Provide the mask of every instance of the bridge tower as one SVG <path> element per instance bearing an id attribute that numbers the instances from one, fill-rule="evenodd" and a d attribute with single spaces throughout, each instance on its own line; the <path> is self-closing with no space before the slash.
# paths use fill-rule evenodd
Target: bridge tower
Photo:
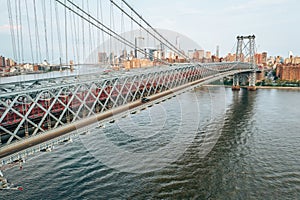
<path id="1" fill-rule="evenodd" d="M 251 35 L 247 36 L 237 36 L 237 42 L 236 57 L 236 61 L 239 62 L 248 62 L 252 65 L 250 65 L 253 70 L 253 71 L 249 73 L 249 83 L 248 90 L 256 90 L 255 84 L 256 82 L 256 74 L 255 70 L 256 66 L 255 59 L 255 35 Z M 239 90 L 240 88 L 239 82 L 240 78 L 240 74 L 236 74 L 233 79 L 233 84 L 232 89 L 235 90 Z"/>

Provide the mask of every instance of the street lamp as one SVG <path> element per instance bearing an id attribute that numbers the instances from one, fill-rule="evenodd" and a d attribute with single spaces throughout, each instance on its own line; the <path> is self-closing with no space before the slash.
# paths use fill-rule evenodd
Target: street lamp
<path id="1" fill-rule="evenodd" d="M 135 58 L 137 58 L 137 40 L 140 39 L 144 40 L 144 37 L 138 36 L 140 37 L 135 37 Z"/>

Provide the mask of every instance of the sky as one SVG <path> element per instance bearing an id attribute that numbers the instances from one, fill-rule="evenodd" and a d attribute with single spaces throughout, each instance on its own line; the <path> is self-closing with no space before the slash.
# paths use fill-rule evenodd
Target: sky
<path id="1" fill-rule="evenodd" d="M 300 1 L 296 0 L 219 0 L 212 1 L 200 0 L 128 0 L 126 1 L 149 22 L 154 27 L 175 31 L 188 37 L 194 41 L 205 50 L 216 51 L 216 46 L 220 46 L 220 55 L 225 55 L 229 52 L 234 52 L 234 46 L 236 42 L 236 36 L 241 35 L 255 35 L 257 51 L 262 52 L 266 51 L 271 56 L 279 56 L 287 57 L 290 50 L 296 55 L 300 55 L 300 28 L 299 24 L 300 16 L 298 9 L 300 8 Z M 0 54 L 8 57 L 12 57 L 12 52 L 7 10 L 5 6 L 0 13 Z M 6 0 L 0 0 L 1 5 L 6 5 Z M 109 12 L 108 8 L 102 12 Z M 100 0 L 105 2 L 110 0 Z"/>
<path id="2" fill-rule="evenodd" d="M 300 6 L 300 1 L 296 0 L 219 0 L 212 1 L 202 0 L 174 0 L 170 1 L 154 0 L 149 1 L 145 0 L 141 1 L 137 0 L 127 0 L 138 10 L 156 27 L 163 27 L 167 29 L 175 30 L 191 38 L 204 48 L 214 52 L 218 44 L 220 47 L 220 54 L 223 55 L 232 50 L 237 35 L 250 35 L 254 34 L 256 37 L 256 44 L 258 52 L 267 51 L 269 55 L 279 55 L 287 57 L 290 50 L 295 54 L 300 55 L 300 28 L 299 24 L 300 16 L 299 10 Z"/>

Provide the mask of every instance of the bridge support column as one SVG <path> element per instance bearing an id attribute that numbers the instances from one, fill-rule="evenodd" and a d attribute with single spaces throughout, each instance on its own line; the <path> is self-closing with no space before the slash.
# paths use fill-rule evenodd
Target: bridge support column
<path id="1" fill-rule="evenodd" d="M 25 137 L 28 138 L 29 136 L 29 132 L 28 123 L 26 123 L 25 126 Z M 1 144 L 1 140 L 0 142 Z"/>
<path id="2" fill-rule="evenodd" d="M 256 82 L 256 73 L 255 72 L 251 72 L 249 75 L 249 85 L 247 89 L 250 91 L 255 91 L 256 89 L 256 84 L 255 86 Z"/>
<path id="3" fill-rule="evenodd" d="M 48 130 L 52 129 L 51 128 L 51 123 L 50 116 L 47 121 L 48 128 L 47 126 Z"/>
<path id="4" fill-rule="evenodd" d="M 239 75 L 237 74 L 235 74 L 233 78 L 233 81 L 232 90 L 239 91 L 240 90 L 239 79 Z"/>
<path id="5" fill-rule="evenodd" d="M 70 116 L 68 114 L 66 118 L 67 120 L 68 125 L 70 122 Z"/>

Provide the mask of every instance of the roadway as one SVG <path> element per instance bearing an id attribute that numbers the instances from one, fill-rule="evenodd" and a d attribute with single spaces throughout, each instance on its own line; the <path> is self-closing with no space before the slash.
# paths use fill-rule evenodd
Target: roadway
<path id="1" fill-rule="evenodd" d="M 127 104 L 95 115 L 55 129 L 47 131 L 48 132 L 33 136 L 28 138 L 11 144 L 1 148 L 0 153 L 0 159 L 7 157 L 19 152 L 23 151 L 27 149 L 52 140 L 60 137 L 89 125 L 93 124 L 99 121 L 100 122 L 106 119 L 111 118 L 115 115 L 125 113 L 141 106 L 145 104 L 138 100 Z M 201 84 L 206 84 L 215 80 L 218 80 L 223 77 L 236 73 L 240 73 L 245 72 L 250 70 L 233 70 L 235 71 L 223 72 L 223 73 L 211 76 L 185 84 L 169 90 L 146 97 L 150 100 L 147 104 L 150 104 L 161 99 L 166 96 L 175 95 L 187 89 L 195 87 Z"/>

